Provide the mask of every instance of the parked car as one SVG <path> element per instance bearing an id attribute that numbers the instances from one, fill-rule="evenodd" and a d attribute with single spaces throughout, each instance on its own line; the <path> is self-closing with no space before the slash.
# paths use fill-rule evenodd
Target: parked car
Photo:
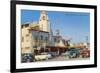
<path id="1" fill-rule="evenodd" d="M 78 49 L 74 48 L 71 48 L 68 50 L 69 54 L 69 58 L 76 58 L 80 56 L 80 51 Z"/>
<path id="2" fill-rule="evenodd" d="M 52 55 L 50 53 L 44 52 L 40 54 L 43 55 L 47 55 L 48 59 L 52 58 Z"/>
<path id="3" fill-rule="evenodd" d="M 70 52 L 67 51 L 63 53 L 62 52 L 61 56 L 65 56 L 68 60 L 69 58 Z"/>
<path id="4" fill-rule="evenodd" d="M 79 50 L 74 48 L 72 48 L 68 49 L 65 53 L 60 54 L 63 56 L 65 56 L 69 58 L 76 58 L 80 56 L 80 51 Z"/>
<path id="5" fill-rule="evenodd" d="M 49 54 L 45 52 L 38 55 L 35 55 L 35 59 L 36 61 L 47 60 L 51 58 L 52 58 L 51 54 Z"/>
<path id="6" fill-rule="evenodd" d="M 50 52 L 47 54 L 51 54 L 52 57 L 57 57 L 59 54 L 56 52 Z"/>
<path id="7" fill-rule="evenodd" d="M 90 50 L 82 50 L 80 53 L 80 54 L 82 57 L 83 58 L 91 57 L 90 56 Z"/>
<path id="8" fill-rule="evenodd" d="M 35 60 L 34 56 L 30 53 L 24 53 L 26 54 L 22 54 L 21 61 L 22 63 L 29 62 L 34 62 Z"/>
<path id="9" fill-rule="evenodd" d="M 69 51 L 67 51 L 63 53 L 62 52 L 61 56 L 69 56 Z"/>

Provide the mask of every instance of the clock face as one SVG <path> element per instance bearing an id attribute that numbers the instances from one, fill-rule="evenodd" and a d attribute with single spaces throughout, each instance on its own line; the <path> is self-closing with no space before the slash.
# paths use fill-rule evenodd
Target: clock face
<path id="1" fill-rule="evenodd" d="M 45 17 L 45 16 L 43 16 L 43 20 L 47 19 Z"/>

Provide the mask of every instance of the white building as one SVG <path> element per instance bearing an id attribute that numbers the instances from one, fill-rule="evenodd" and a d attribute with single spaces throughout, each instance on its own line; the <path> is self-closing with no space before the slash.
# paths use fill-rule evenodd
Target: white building
<path id="1" fill-rule="evenodd" d="M 21 29 L 22 31 L 21 35 L 22 33 L 22 48 L 21 46 L 22 50 L 22 54 L 27 53 L 33 53 L 34 55 L 34 50 L 36 49 L 40 50 L 42 48 L 46 48 L 46 46 L 57 46 L 66 47 L 64 42 L 63 41 L 61 37 L 60 40 L 57 36 L 59 36 L 61 35 L 57 35 L 55 36 L 57 37 L 54 37 L 50 23 L 49 19 L 48 18 L 47 12 L 45 11 L 41 11 L 40 18 L 38 23 L 35 23 L 23 24 Z"/>

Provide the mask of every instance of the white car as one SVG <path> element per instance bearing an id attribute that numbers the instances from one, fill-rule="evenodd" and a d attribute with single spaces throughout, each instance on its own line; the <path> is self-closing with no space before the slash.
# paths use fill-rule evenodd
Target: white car
<path id="1" fill-rule="evenodd" d="M 45 53 L 41 53 L 41 55 L 47 55 L 48 59 L 52 58 L 51 54 L 44 52 Z"/>
<path id="2" fill-rule="evenodd" d="M 47 60 L 53 57 L 49 54 L 47 53 L 42 53 L 39 55 L 35 55 L 35 59 L 36 61 Z"/>

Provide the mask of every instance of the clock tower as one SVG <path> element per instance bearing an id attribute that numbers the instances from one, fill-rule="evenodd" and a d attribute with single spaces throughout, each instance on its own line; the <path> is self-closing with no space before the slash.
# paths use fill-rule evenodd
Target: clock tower
<path id="1" fill-rule="evenodd" d="M 48 19 L 48 16 L 46 11 L 41 11 L 40 16 L 39 23 L 39 27 L 41 31 L 50 32 L 50 23 Z"/>

